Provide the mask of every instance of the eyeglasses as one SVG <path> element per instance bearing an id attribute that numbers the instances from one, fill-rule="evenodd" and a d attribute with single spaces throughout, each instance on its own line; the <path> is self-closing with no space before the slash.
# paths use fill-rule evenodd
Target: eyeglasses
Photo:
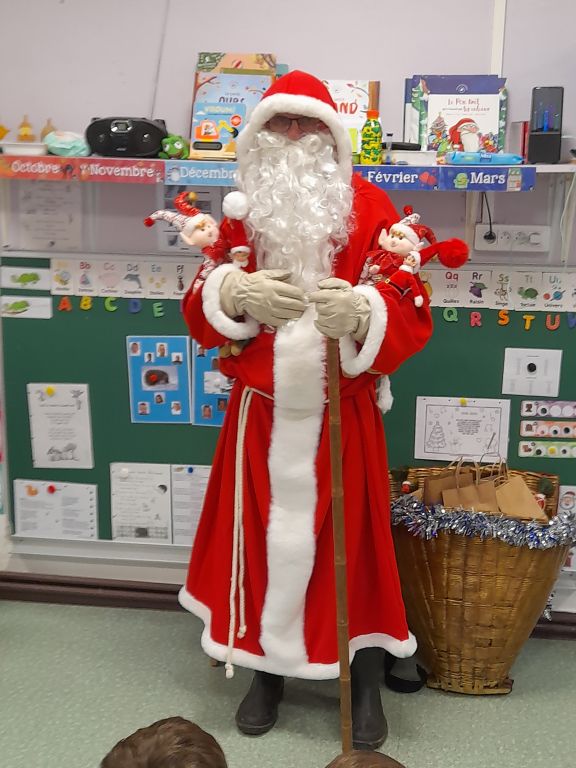
<path id="1" fill-rule="evenodd" d="M 305 134 L 312 133 L 327 129 L 326 125 L 320 120 L 314 117 L 300 116 L 295 117 L 290 115 L 282 114 L 276 114 L 266 124 L 269 130 L 274 132 L 283 134 L 288 132 L 295 121 L 300 131 Z"/>

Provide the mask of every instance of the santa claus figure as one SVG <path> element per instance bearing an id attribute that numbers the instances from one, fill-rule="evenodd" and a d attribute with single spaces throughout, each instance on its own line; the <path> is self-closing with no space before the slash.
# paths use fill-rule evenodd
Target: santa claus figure
<path id="1" fill-rule="evenodd" d="M 379 692 L 383 649 L 403 658 L 415 653 L 416 643 L 407 626 L 390 529 L 388 475 L 383 427 L 376 401 L 375 383 L 425 346 L 433 330 L 429 309 L 403 299 L 396 288 L 383 282 L 373 286 L 359 284 L 367 253 L 376 248 L 380 233 L 399 219 L 386 194 L 352 172 L 350 140 L 326 87 L 314 77 L 297 70 L 278 79 L 264 95 L 237 141 L 237 191 L 225 201 L 224 239 L 232 217 L 244 226 L 250 250 L 245 270 L 231 259 L 207 260 L 183 302 L 183 311 L 192 336 L 204 347 L 222 346 L 232 340 L 246 340 L 241 354 L 220 360 L 221 371 L 235 381 L 216 452 L 185 586 L 180 591 L 180 604 L 204 620 L 202 647 L 210 657 L 225 662 L 228 677 L 236 664 L 254 670 L 252 683 L 235 716 L 241 732 L 259 736 L 276 723 L 286 677 L 325 680 L 339 675 L 337 643 L 326 378 L 326 337 L 340 339 L 344 482 L 354 745 L 373 750 L 385 740 L 387 729 Z"/>
<path id="2" fill-rule="evenodd" d="M 480 148 L 480 143 L 479 128 L 476 122 L 471 118 L 463 118 L 449 129 L 449 136 L 452 146 L 455 151 L 478 152 Z"/>

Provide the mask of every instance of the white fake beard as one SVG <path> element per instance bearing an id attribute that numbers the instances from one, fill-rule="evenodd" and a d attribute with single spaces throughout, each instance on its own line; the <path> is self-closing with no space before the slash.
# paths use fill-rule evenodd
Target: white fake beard
<path id="1" fill-rule="evenodd" d="M 315 289 L 319 280 L 331 275 L 333 257 L 348 241 L 347 225 L 352 206 L 352 188 L 345 180 L 336 160 L 334 141 L 330 133 L 308 134 L 295 142 L 280 134 L 262 130 L 255 137 L 254 147 L 240 163 L 237 178 L 237 187 L 248 197 L 249 211 L 245 224 L 254 243 L 259 268 L 289 270 L 292 274 L 291 282 L 307 290 Z"/>

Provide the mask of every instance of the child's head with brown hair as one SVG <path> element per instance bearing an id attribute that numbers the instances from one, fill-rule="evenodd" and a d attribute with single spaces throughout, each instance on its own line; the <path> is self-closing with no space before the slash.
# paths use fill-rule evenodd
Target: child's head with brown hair
<path id="1" fill-rule="evenodd" d="M 138 730 L 115 745 L 102 762 L 100 768 L 227 768 L 225 756 L 217 741 L 209 734 L 193 723 L 181 717 L 171 717 L 154 723 L 147 727 Z"/>
<path id="2" fill-rule="evenodd" d="M 348 753 L 343 754 L 334 759 L 326 768 L 406 768 L 404 766 L 392 758 L 381 753 L 369 751 L 352 751 Z"/>

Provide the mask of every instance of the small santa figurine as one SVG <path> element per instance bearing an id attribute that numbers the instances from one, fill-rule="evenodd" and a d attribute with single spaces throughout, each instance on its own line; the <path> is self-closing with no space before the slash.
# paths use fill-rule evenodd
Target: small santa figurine
<path id="1" fill-rule="evenodd" d="M 243 268 L 247 265 L 250 251 L 244 227 L 242 222 L 226 220 L 222 226 L 227 230 L 223 232 L 213 217 L 202 212 L 199 208 L 195 206 L 196 196 L 195 192 L 182 192 L 174 200 L 174 205 L 177 211 L 167 210 L 157 210 L 144 219 L 144 224 L 149 227 L 153 226 L 156 221 L 161 220 L 166 221 L 178 230 L 181 238 L 187 245 L 199 247 L 204 255 L 217 263 L 221 263 L 229 252 L 232 257 L 234 263 Z M 232 243 L 232 248 L 228 247 L 225 243 Z"/>
<path id="2" fill-rule="evenodd" d="M 421 259 L 420 254 L 416 251 L 411 251 L 405 258 L 402 264 L 399 268 L 386 282 L 393 284 L 403 296 L 410 292 L 412 293 L 415 307 L 421 307 L 424 302 L 423 294 L 421 288 L 421 284 L 415 277 L 419 270 Z"/>
<path id="3" fill-rule="evenodd" d="M 476 122 L 471 118 L 463 118 L 449 129 L 449 137 L 454 151 L 478 152 L 480 148 L 480 143 L 479 128 Z"/>

